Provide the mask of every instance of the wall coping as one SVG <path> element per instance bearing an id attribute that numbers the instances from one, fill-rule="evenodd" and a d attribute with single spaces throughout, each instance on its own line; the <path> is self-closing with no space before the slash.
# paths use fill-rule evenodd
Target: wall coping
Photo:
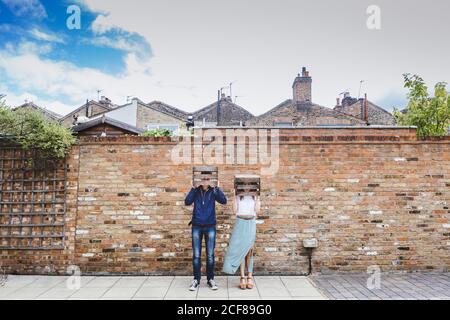
<path id="1" fill-rule="evenodd" d="M 416 132 L 416 127 L 374 126 L 337 126 L 335 127 L 311 127 L 289 128 L 261 127 L 225 127 L 203 128 L 202 133 L 206 132 L 210 130 L 218 130 L 225 131 L 231 129 L 239 129 L 234 136 L 238 136 L 247 130 L 262 129 L 272 130 L 277 129 L 279 136 L 279 143 L 282 144 L 450 144 L 450 136 L 436 137 L 417 137 Z M 193 136 L 181 137 L 147 137 L 131 135 L 123 135 L 125 136 L 103 137 L 83 136 L 79 138 L 77 145 L 93 145 L 97 144 L 102 145 L 127 144 L 135 145 L 144 144 L 165 144 L 174 145 L 180 143 L 200 143 Z M 202 143 L 207 145 L 211 140 L 211 138 L 204 137 Z"/>
<path id="2" fill-rule="evenodd" d="M 329 125 L 331 126 L 312 126 L 290 127 L 285 127 L 263 126 L 248 126 L 244 127 L 236 126 L 219 126 L 208 128 L 201 128 L 204 129 L 269 129 L 290 130 L 294 130 L 315 129 L 319 130 L 334 129 L 362 129 L 366 130 L 377 129 L 388 129 L 397 130 L 412 129 L 416 130 L 418 128 L 415 126 L 391 126 L 381 125 L 359 126 L 353 126 L 349 125 L 337 126 Z"/>

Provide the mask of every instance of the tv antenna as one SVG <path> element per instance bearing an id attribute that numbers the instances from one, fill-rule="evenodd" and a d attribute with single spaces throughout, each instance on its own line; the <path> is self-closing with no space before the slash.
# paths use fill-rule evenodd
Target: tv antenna
<path id="1" fill-rule="evenodd" d="M 223 86 L 225 87 L 221 87 L 220 90 L 220 95 L 221 97 L 223 93 L 223 89 L 226 89 L 230 87 L 228 86 Z"/>
<path id="2" fill-rule="evenodd" d="M 246 97 L 244 96 L 240 96 L 236 95 L 234 98 L 234 102 L 236 105 L 237 99 L 237 98 Z"/>
<path id="3" fill-rule="evenodd" d="M 230 82 L 229 85 L 230 97 L 234 97 L 232 95 L 232 86 L 236 81 L 237 80 Z"/>
<path id="4" fill-rule="evenodd" d="M 104 90 L 99 89 L 97 90 L 97 94 L 98 98 L 97 101 L 100 101 L 100 93 Z"/>

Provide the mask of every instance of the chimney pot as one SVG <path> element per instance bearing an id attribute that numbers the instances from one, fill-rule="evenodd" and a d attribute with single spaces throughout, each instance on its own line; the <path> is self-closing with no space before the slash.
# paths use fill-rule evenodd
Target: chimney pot
<path id="1" fill-rule="evenodd" d="M 307 71 L 306 67 L 302 67 L 302 77 L 309 77 L 309 71 Z"/>

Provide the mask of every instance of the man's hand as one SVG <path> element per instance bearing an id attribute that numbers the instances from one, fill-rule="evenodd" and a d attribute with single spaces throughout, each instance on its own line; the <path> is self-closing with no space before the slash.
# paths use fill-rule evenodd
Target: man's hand
<path id="1" fill-rule="evenodd" d="M 219 180 L 218 180 L 215 187 L 213 188 L 214 190 L 215 193 L 218 188 L 219 190 Z"/>

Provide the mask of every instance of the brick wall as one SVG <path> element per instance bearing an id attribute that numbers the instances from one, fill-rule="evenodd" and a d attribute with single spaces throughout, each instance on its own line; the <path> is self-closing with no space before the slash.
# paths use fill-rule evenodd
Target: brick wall
<path id="1" fill-rule="evenodd" d="M 220 100 L 219 121 L 219 126 L 239 126 L 241 122 L 246 123 L 255 117 L 245 109 L 233 103 L 231 97 L 224 97 Z M 217 102 L 212 104 L 195 112 L 193 115 L 194 121 L 198 123 L 202 126 L 203 120 L 207 123 L 217 123 Z"/>
<path id="2" fill-rule="evenodd" d="M 379 107 L 372 103 L 373 102 L 368 101 L 368 120 L 371 125 L 395 125 L 395 119 L 393 115 L 389 112 Z M 364 99 L 358 99 L 355 103 L 348 105 L 344 104 L 341 106 L 335 106 L 334 110 L 347 114 L 348 114 L 360 119 L 364 119 Z"/>
<path id="3" fill-rule="evenodd" d="M 447 270 L 450 263 L 450 140 L 416 141 L 414 130 L 398 128 L 388 129 L 359 128 L 343 129 L 309 129 L 281 129 L 279 172 L 274 176 L 261 176 L 261 192 L 262 210 L 257 227 L 255 269 L 257 273 L 274 274 L 284 273 L 295 274 L 307 271 L 307 257 L 302 245 L 302 239 L 313 237 L 318 238 L 319 246 L 313 253 L 313 270 L 322 272 L 349 271 L 365 271 L 368 265 L 379 265 L 383 271 L 402 270 Z M 41 266 L 52 261 L 55 271 L 64 271 L 68 264 L 77 264 L 84 273 L 191 274 L 191 239 L 188 224 L 192 208 L 184 206 L 183 200 L 191 184 L 192 165 L 174 165 L 169 155 L 176 142 L 150 140 L 140 137 L 114 137 L 110 138 L 85 138 L 72 150 L 69 160 L 69 187 L 67 250 L 55 252 L 42 252 L 2 251 L 2 264 L 17 272 L 43 272 Z M 221 269 L 224 253 L 234 220 L 230 203 L 225 206 L 217 205 L 218 226 L 216 250 L 216 271 Z M 234 175 L 240 173 L 259 173 L 259 165 L 219 165 L 220 186 L 231 199 Z"/>
<path id="4" fill-rule="evenodd" d="M 278 122 L 292 123 L 293 126 L 298 127 L 304 126 L 335 125 L 365 125 L 365 122 L 357 118 L 336 111 L 332 109 L 309 103 L 295 103 L 290 99 L 264 114 L 247 121 L 247 126 L 273 126 Z"/>
<path id="5" fill-rule="evenodd" d="M 183 122 L 179 119 L 153 109 L 149 107 L 138 104 L 137 113 L 137 127 L 141 129 L 147 129 L 147 127 L 150 123 L 173 124 L 178 125 Z"/>
<path id="6" fill-rule="evenodd" d="M 79 117 L 85 117 L 86 115 L 86 108 L 85 106 L 82 108 L 80 108 L 74 112 L 69 114 L 69 116 L 66 115 L 66 116 L 59 122 L 65 126 L 71 127 L 73 126 L 74 116 Z M 89 104 L 88 115 L 89 118 L 94 117 L 100 114 L 110 110 L 110 109 L 99 103 L 94 103 L 90 102 Z"/>

